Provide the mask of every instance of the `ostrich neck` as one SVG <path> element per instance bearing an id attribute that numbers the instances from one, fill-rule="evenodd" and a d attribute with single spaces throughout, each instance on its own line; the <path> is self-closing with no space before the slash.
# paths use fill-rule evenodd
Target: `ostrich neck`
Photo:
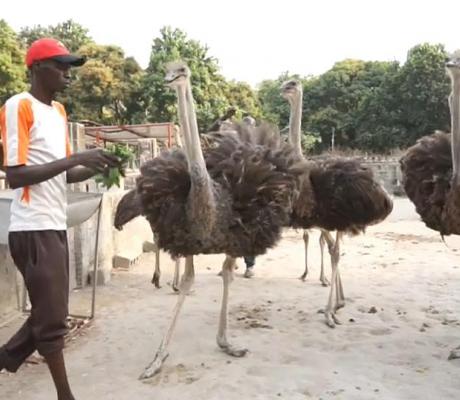
<path id="1" fill-rule="evenodd" d="M 301 128 L 302 106 L 302 95 L 301 93 L 291 102 L 290 123 L 290 130 L 289 128 L 290 141 L 296 151 L 297 155 L 302 156 L 301 137 Z"/>
<path id="2" fill-rule="evenodd" d="M 202 149 L 196 116 L 193 97 L 189 81 L 184 91 L 184 95 L 186 103 L 188 122 L 190 128 L 189 167 L 191 185 L 189 203 L 190 220 L 197 225 L 195 233 L 200 236 L 204 236 L 210 232 L 216 220 L 216 204 L 214 196 L 213 186 L 207 170 Z"/>
<path id="3" fill-rule="evenodd" d="M 191 88 L 190 81 L 186 86 L 186 94 L 185 92 L 189 121 L 190 133 L 191 141 L 191 145 L 192 155 L 195 161 L 200 164 L 203 169 L 207 173 L 203 154 L 202 150 L 195 109 L 193 96 Z"/>
<path id="4" fill-rule="evenodd" d="M 190 158 L 190 151 L 191 143 L 190 134 L 189 119 L 186 98 L 185 89 L 181 86 L 176 88 L 178 100 L 178 112 L 179 116 L 180 128 L 182 132 L 185 144 L 185 151 L 188 161 Z"/>
<path id="5" fill-rule="evenodd" d="M 460 177 L 458 176 L 460 169 L 460 75 L 455 74 L 452 81 L 452 91 L 450 99 L 451 119 L 452 141 L 453 174 L 455 183 L 460 185 Z"/>

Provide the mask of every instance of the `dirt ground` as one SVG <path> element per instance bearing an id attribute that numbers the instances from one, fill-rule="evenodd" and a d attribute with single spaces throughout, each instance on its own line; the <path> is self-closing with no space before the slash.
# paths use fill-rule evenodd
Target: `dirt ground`
<path id="1" fill-rule="evenodd" d="M 170 355 L 161 373 L 150 380 L 141 382 L 137 378 L 153 357 L 177 298 L 167 283 L 171 280 L 173 264 L 167 255 L 162 256 L 163 267 L 162 288 L 156 291 L 150 283 L 153 254 L 144 254 L 140 263 L 127 272 L 115 272 L 111 283 L 98 289 L 96 321 L 69 344 L 66 353 L 70 378 L 77 400 L 198 399 L 313 399 L 379 400 L 438 399 L 460 399 L 460 360 L 447 361 L 450 350 L 460 344 L 460 238 L 446 238 L 445 245 L 436 233 L 424 227 L 406 200 L 397 200 L 393 214 L 387 221 L 369 229 L 365 236 L 345 238 L 342 247 L 341 273 L 347 304 L 338 314 L 343 324 L 335 329 L 328 329 L 318 311 L 326 305 L 328 290 L 319 284 L 319 257 L 318 234 L 314 230 L 310 244 L 310 275 L 305 283 L 297 279 L 303 268 L 303 244 L 301 232 L 287 231 L 278 247 L 257 259 L 256 276 L 252 279 L 242 279 L 243 265 L 242 260 L 230 294 L 230 338 L 234 343 L 251 349 L 246 358 L 234 359 L 220 352 L 215 343 L 222 285 L 218 273 L 223 256 L 197 256 L 194 292 L 187 298 L 170 349 Z M 45 364 L 25 365 L 16 375 L 0 373 L 0 398 L 11 400 L 47 400 L 56 398 Z M 81 309 L 90 294 L 89 289 L 72 294 L 73 309 Z M 19 321 L 0 330 L 0 342 L 4 342 Z"/>

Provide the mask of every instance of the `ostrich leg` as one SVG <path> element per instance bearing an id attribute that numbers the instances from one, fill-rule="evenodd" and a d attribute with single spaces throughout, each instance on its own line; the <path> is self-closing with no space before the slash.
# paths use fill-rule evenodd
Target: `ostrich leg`
<path id="1" fill-rule="evenodd" d="M 320 280 L 323 286 L 325 287 L 329 286 L 329 282 L 326 277 L 324 271 L 324 246 L 326 241 L 325 236 L 325 234 L 323 230 L 321 230 L 321 234 L 319 240 L 321 256 L 321 265 Z"/>
<path id="2" fill-rule="evenodd" d="M 333 301 L 334 293 L 336 296 L 336 302 L 338 301 L 337 297 L 339 293 L 339 290 L 335 288 L 340 284 L 340 278 L 337 278 L 338 272 L 338 265 L 340 258 L 340 240 L 342 233 L 338 231 L 336 235 L 336 239 L 333 248 L 332 246 L 331 261 L 332 271 L 331 284 L 329 298 L 327 306 L 325 311 L 326 323 L 329 327 L 334 328 L 336 324 L 340 324 L 340 322 L 337 318 L 335 314 L 335 308 L 333 305 Z M 330 244 L 327 235 L 325 240 Z"/>
<path id="3" fill-rule="evenodd" d="M 222 268 L 223 290 L 223 294 L 220 317 L 217 338 L 217 344 L 225 353 L 235 357 L 243 357 L 247 353 L 248 349 L 238 349 L 234 347 L 228 342 L 227 337 L 228 308 L 228 302 L 229 288 L 234 278 L 234 270 L 236 259 L 227 255 Z"/>
<path id="4" fill-rule="evenodd" d="M 175 261 L 175 266 L 173 279 L 172 284 L 172 289 L 176 292 L 180 291 L 179 290 L 180 272 L 181 267 L 180 258 L 177 258 Z"/>
<path id="5" fill-rule="evenodd" d="M 336 296 L 336 304 L 334 308 L 335 312 L 336 311 L 345 306 L 345 299 L 340 275 L 340 271 L 338 269 L 337 273 L 337 277 Z"/>
<path id="6" fill-rule="evenodd" d="M 304 272 L 299 279 L 300 279 L 303 281 L 305 281 L 308 274 L 308 251 L 309 235 L 308 230 L 304 230 L 303 233 L 304 246 L 305 258 L 305 268 Z"/>
<path id="7" fill-rule="evenodd" d="M 185 271 L 180 284 L 180 293 L 175 307 L 173 313 L 173 317 L 157 351 L 153 361 L 145 368 L 139 379 L 147 379 L 159 372 L 165 360 L 169 355 L 168 350 L 169 344 L 180 312 L 187 294 L 188 294 L 194 282 L 194 273 L 193 256 L 187 256 L 185 263 Z"/>
<path id="8" fill-rule="evenodd" d="M 154 233 L 153 237 L 155 249 L 155 264 L 154 271 L 151 283 L 154 284 L 156 288 L 161 288 L 160 283 L 161 270 L 160 269 L 160 250 L 158 244 L 158 238 Z"/>

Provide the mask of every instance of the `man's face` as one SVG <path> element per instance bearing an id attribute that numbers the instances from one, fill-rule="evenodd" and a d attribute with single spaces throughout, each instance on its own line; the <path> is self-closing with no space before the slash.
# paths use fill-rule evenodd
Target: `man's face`
<path id="1" fill-rule="evenodd" d="M 63 90 L 69 86 L 71 77 L 70 72 L 70 65 L 51 59 L 38 62 L 34 65 L 34 72 L 38 78 L 45 88 L 53 92 L 59 92 Z"/>

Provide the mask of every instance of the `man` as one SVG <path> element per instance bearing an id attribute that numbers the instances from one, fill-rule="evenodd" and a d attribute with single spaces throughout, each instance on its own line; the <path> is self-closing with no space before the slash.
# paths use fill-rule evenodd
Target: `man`
<path id="1" fill-rule="evenodd" d="M 56 94 L 66 88 L 70 82 L 70 66 L 83 66 L 84 58 L 72 54 L 58 41 L 48 37 L 33 42 L 26 54 L 26 64 L 30 72 L 31 86 L 30 91 L 18 94 L 10 98 L 0 110 L 0 126 L 4 155 L 4 165 L 8 182 L 14 191 L 9 230 L 9 245 L 12 258 L 24 278 L 31 302 L 31 315 L 19 330 L 0 350 L 0 368 L 14 373 L 36 349 L 45 358 L 56 388 L 58 400 L 74 400 L 67 378 L 63 354 L 64 337 L 67 332 L 66 318 L 68 314 L 68 251 L 66 235 L 66 183 L 73 183 L 85 180 L 108 167 L 118 166 L 118 159 L 98 149 L 72 154 L 67 131 L 67 120 L 64 106 L 53 100 Z"/>

